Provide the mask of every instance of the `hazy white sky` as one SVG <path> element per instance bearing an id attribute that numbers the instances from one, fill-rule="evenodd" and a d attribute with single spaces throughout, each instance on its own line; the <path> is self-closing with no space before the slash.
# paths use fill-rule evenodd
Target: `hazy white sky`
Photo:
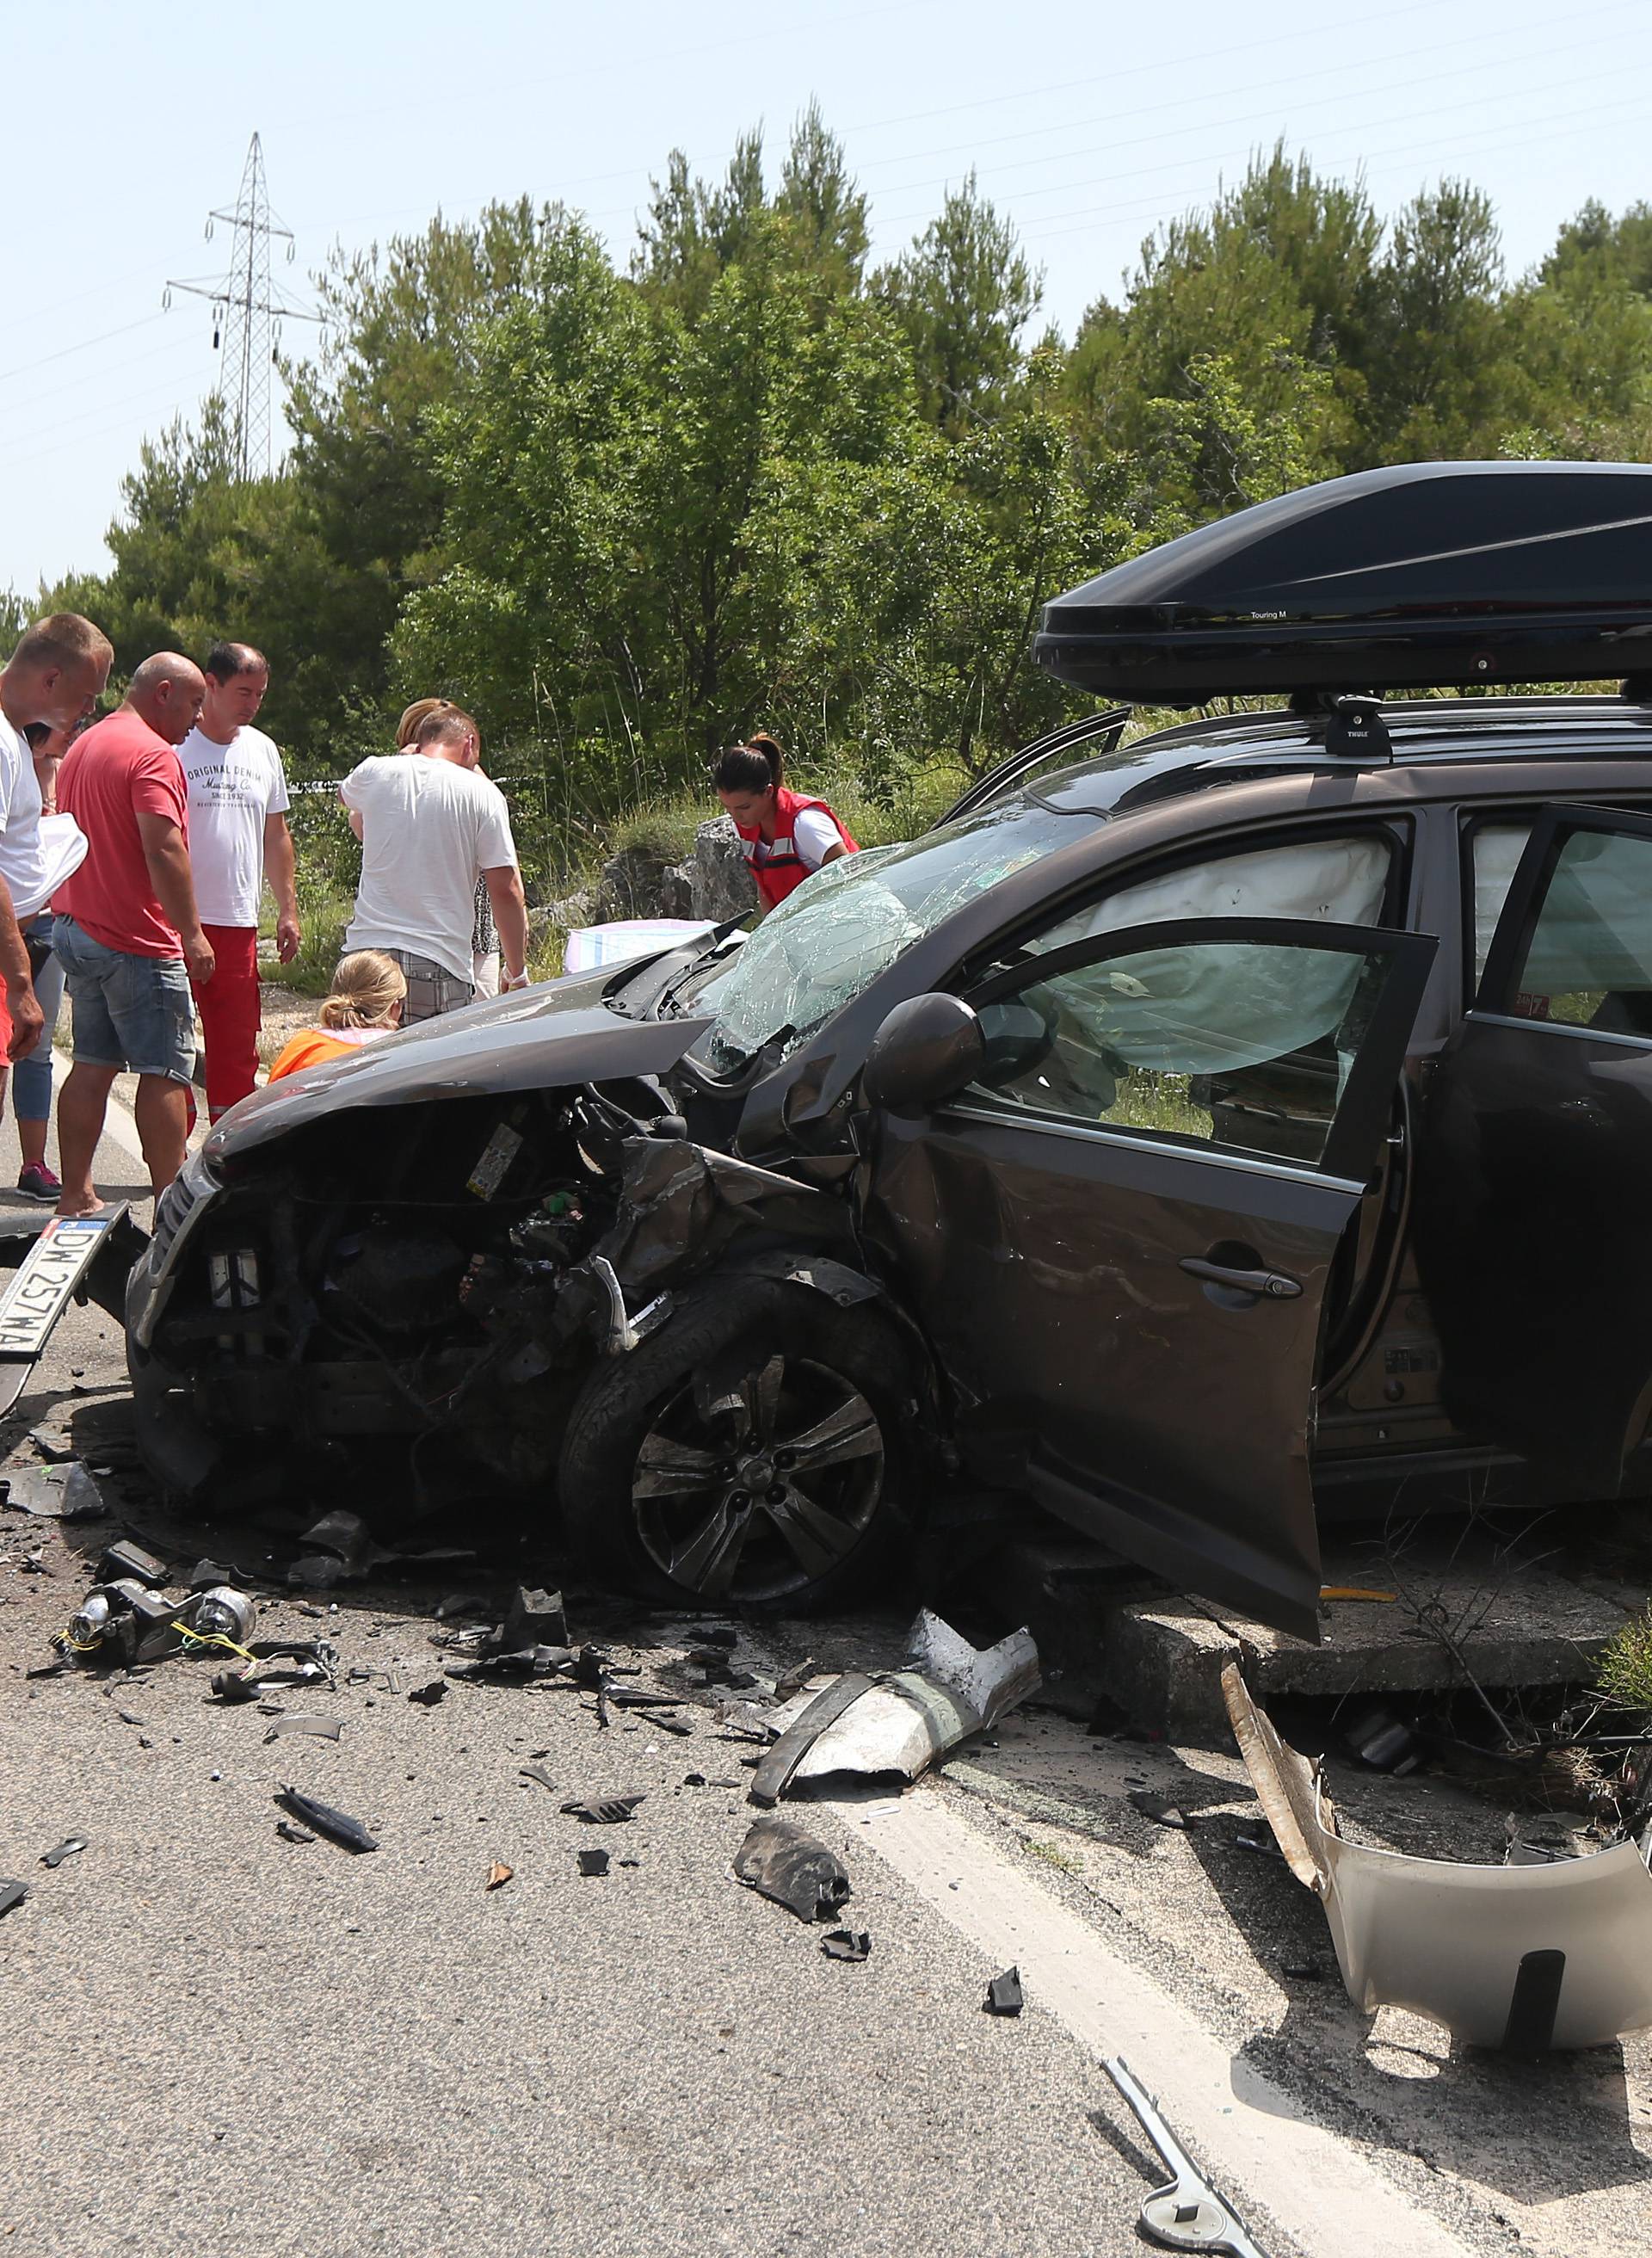
<path id="1" fill-rule="evenodd" d="M 784 0 L 576 9 L 522 0 L 290 0 L 266 11 L 165 0 L 82 0 L 72 10 L 11 11 L 4 50 L 9 205 L 3 295 L 11 319 L 0 355 L 0 577 L 30 594 L 41 577 L 107 562 L 102 538 L 142 438 L 195 406 L 217 380 L 209 307 L 186 296 L 160 310 L 167 278 L 212 274 L 228 256 L 228 231 L 202 241 L 208 209 L 233 203 L 252 131 L 261 131 L 274 205 L 296 234 L 297 263 L 279 277 L 299 301 L 334 241 L 352 247 L 522 191 L 581 207 L 624 259 L 653 174 L 676 145 L 703 171 L 721 168 L 741 127 L 762 121 L 776 156 L 796 111 L 816 95 L 873 202 L 876 258 L 899 250 L 972 164 L 1045 272 L 1045 310 L 1068 335 L 1090 299 L 1117 293 L 1142 238 L 1160 220 L 1203 200 L 1280 134 L 1329 171 L 1365 174 L 1379 209 L 1391 210 L 1443 172 L 1468 175 L 1494 196 L 1512 273 L 1540 259 L 1561 222 L 1592 195 L 1615 209 L 1650 195 L 1652 0 L 1412 0 L 1370 9 L 1322 0 L 1186 1 L 1173 8 L 1064 0 L 1016 10 L 983 0 Z"/>

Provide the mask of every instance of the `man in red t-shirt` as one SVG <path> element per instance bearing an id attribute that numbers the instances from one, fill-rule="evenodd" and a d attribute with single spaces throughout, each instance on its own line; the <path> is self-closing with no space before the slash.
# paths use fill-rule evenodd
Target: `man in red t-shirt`
<path id="1" fill-rule="evenodd" d="M 59 1098 L 58 1129 L 63 1188 L 57 1212 L 69 1217 L 96 1213 L 101 1206 L 90 1174 L 113 1081 L 123 1069 L 138 1074 L 135 1120 L 157 1198 L 181 1167 L 186 1150 L 195 1046 L 191 979 L 210 979 L 215 962 L 197 913 L 187 846 L 187 785 L 176 748 L 195 724 L 204 695 L 204 678 L 188 657 L 164 652 L 146 659 L 134 672 L 122 707 L 85 733 L 65 758 L 57 785 L 59 809 L 74 816 L 90 844 L 84 862 L 53 897 L 53 948 L 64 967 L 72 1005 L 74 1064 Z"/>

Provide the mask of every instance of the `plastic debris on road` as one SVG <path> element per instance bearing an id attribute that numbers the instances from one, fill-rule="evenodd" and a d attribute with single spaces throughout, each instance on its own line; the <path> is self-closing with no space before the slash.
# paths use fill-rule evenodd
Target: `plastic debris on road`
<path id="1" fill-rule="evenodd" d="M 358 1821 L 289 1786 L 284 1786 L 274 1800 L 294 1819 L 355 1854 L 378 1850 L 378 1842 Z"/>
<path id="2" fill-rule="evenodd" d="M 765 1816 L 753 1824 L 734 1860 L 734 1873 L 741 1882 L 792 1911 L 802 1921 L 812 1923 L 833 1920 L 853 1889 L 845 1867 L 824 1843 L 795 1822 Z"/>
<path id="3" fill-rule="evenodd" d="M 779 1737 L 755 1772 L 749 1800 L 770 1807 L 793 1782 L 849 1773 L 868 1777 L 893 1774 L 915 1780 L 933 1761 L 971 1735 L 987 1728 L 1034 1692 L 1040 1683 L 1038 1651 L 1030 1632 L 1022 1628 L 984 1651 L 978 1650 L 927 1608 L 918 1615 L 909 1638 L 910 1668 L 886 1673 L 844 1673 L 821 1686 L 802 1692 L 763 1721 Z"/>
<path id="4" fill-rule="evenodd" d="M 1018 1967 L 1012 1966 L 989 1980 L 983 2010 L 995 2016 L 1015 2017 L 1020 2014 L 1025 2003 Z"/>
<path id="5" fill-rule="evenodd" d="M 564 1802 L 560 1807 L 562 1814 L 574 1816 L 587 1823 L 613 1824 L 628 1822 L 634 1816 L 635 1809 L 646 1797 L 642 1793 L 603 1799 L 576 1800 Z"/>

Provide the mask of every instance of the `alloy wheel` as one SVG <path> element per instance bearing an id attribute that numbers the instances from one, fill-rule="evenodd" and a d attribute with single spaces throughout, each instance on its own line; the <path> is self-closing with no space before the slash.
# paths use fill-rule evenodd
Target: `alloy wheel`
<path id="1" fill-rule="evenodd" d="M 638 1452 L 631 1490 L 638 1536 L 656 1565 L 675 1585 L 714 1600 L 798 1598 L 846 1559 L 864 1537 L 883 1496 L 884 1441 L 876 1413 L 854 1383 L 821 1362 L 776 1354 L 726 1390 L 700 1380 L 684 1383 L 657 1410 Z"/>

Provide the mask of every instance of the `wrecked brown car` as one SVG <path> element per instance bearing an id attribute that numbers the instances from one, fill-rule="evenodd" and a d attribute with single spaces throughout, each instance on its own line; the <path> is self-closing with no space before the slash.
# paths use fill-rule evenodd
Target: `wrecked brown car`
<path id="1" fill-rule="evenodd" d="M 205 1500 L 300 1481 L 392 1524 L 438 1501 L 510 1487 L 545 1501 L 582 1548 L 637 1589 L 791 1607 L 835 1598 L 953 1483 L 1058 1516 L 1185 1586 L 1310 1637 L 1317 1635 L 1318 1515 L 1431 1495 L 1540 1504 L 1652 1493 L 1652 1324 L 1640 1285 L 1652 1108 L 1652 716 L 1638 675 L 1622 697 L 1347 700 L 1324 685 L 1418 678 L 1395 618 L 1414 564 L 1488 592 L 1454 645 L 1429 628 L 1435 680 L 1530 671 L 1533 557 L 1574 576 L 1592 519 L 1622 521 L 1626 480 L 1652 517 L 1652 474 L 1585 465 L 1442 466 L 1348 479 L 1255 512 L 1261 552 L 1294 531 L 1296 566 L 1388 541 L 1387 637 L 1334 652 L 1347 592 L 1292 643 L 1276 605 L 1202 598 L 1197 635 L 1237 620 L 1254 670 L 1259 633 L 1305 675 L 1297 710 L 1233 714 L 1125 744 L 1116 707 L 1031 750 L 925 838 L 829 865 L 757 927 L 469 1009 L 271 1088 L 234 1110 L 165 1198 L 127 1298 L 131 1366 L 145 1453 L 168 1486 Z M 1048 609 L 1039 655 L 1068 678 L 1164 697 L 1128 604 L 1108 612 L 1097 583 Z M 1648 634 L 1626 608 L 1599 635 L 1537 640 L 1549 677 L 1606 671 L 1611 635 Z M 1401 514 L 1361 517 L 1409 482 Z"/>

